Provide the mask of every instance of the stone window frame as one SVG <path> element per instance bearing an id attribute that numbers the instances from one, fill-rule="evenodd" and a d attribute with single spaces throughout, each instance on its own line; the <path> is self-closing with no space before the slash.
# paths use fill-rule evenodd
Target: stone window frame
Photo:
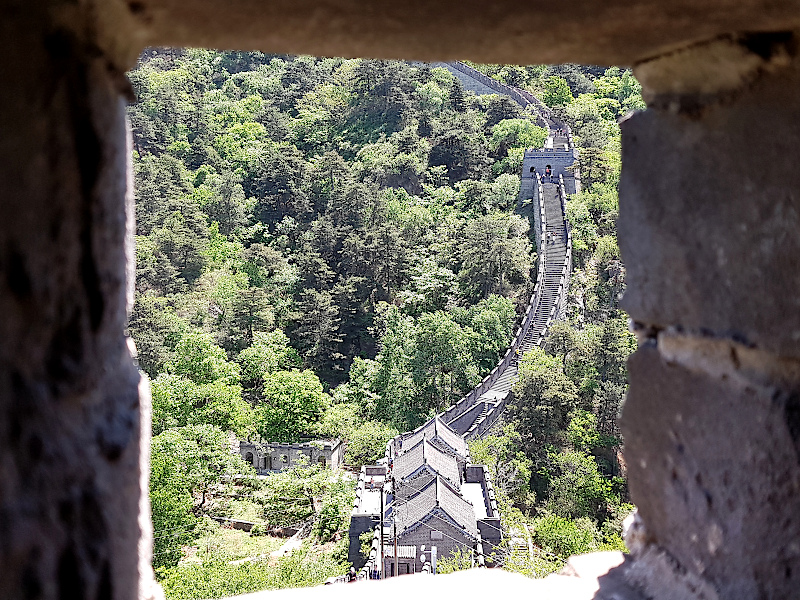
<path id="1" fill-rule="evenodd" d="M 124 334 L 126 302 L 132 301 L 132 241 L 130 190 L 126 190 L 131 147 L 126 144 L 123 99 L 131 93 L 124 75 L 146 46 L 196 46 L 344 56 L 387 56 L 439 61 L 457 56 L 488 63 L 559 63 L 634 65 L 659 113 L 629 131 L 641 136 L 672 119 L 683 118 L 685 130 L 709 137 L 717 133 L 709 126 L 691 131 L 706 110 L 745 101 L 762 118 L 771 93 L 781 98 L 772 74 L 792 63 L 793 53 L 772 52 L 800 22 L 793 4 L 762 5 L 711 0 L 665 14 L 660 0 L 607 2 L 584 13 L 568 3 L 554 4 L 545 12 L 530 4 L 466 3 L 455 20 L 447 3 L 385 3 L 372 10 L 340 0 L 329 3 L 239 1 L 234 9 L 220 0 L 157 0 L 66 3 L 36 0 L 21 10 L 22 3 L 11 0 L 0 41 L 10 58 L 2 96 L 5 139 L 0 184 L 0 227 L 3 277 L 0 283 L 2 366 L 0 406 L 16 440 L 0 436 L 0 455 L 21 467 L 24 478 L 8 470 L 21 491 L 3 506 L 15 526 L 45 532 L 34 544 L 23 535 L 4 537 L 0 563 L 9 567 L 0 583 L 0 596 L 17 597 L 36 589 L 76 598 L 134 598 L 138 581 L 142 598 L 154 597 L 148 547 L 149 392 L 147 383 L 138 378 Z M 659 332 L 655 325 L 671 326 L 682 322 L 664 314 L 641 320 L 640 338 L 687 369 L 719 367 L 729 380 L 742 376 L 740 365 L 749 367 L 759 385 L 786 390 L 782 360 L 796 360 L 796 341 L 785 339 L 792 327 L 739 314 L 719 310 L 715 328 Z M 760 311 L 790 317 L 775 300 L 798 295 L 788 280 L 782 294 L 765 285 L 759 296 L 773 303 Z M 723 336 L 739 316 L 756 324 L 747 344 Z M 637 186 L 664 176 L 660 161 L 656 172 L 648 169 L 645 155 L 637 178 L 627 180 L 633 197 Z M 789 169 L 779 177 L 780 191 L 796 194 L 800 187 Z M 734 154 L 723 159 L 731 178 L 740 177 L 743 162 Z M 693 149 L 671 137 L 663 146 L 671 157 Z M 669 477 L 654 482 L 641 478 L 639 493 L 656 494 Z M 735 32 L 754 32 L 773 37 L 765 44 Z M 770 125 L 781 136 L 792 121 L 786 118 Z M 768 255 L 753 255 L 753 265 L 768 265 Z M 50 456 L 59 456 L 58 469 L 49 469 Z M 727 67 L 711 71 L 700 68 L 707 63 Z M 618 18 L 629 7 L 631 19 Z M 703 563 L 706 575 L 715 563 Z"/>

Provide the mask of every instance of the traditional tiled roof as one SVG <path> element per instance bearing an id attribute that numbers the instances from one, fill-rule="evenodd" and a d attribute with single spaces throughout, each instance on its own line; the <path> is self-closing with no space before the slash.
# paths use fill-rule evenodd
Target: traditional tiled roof
<path id="1" fill-rule="evenodd" d="M 426 486 L 406 500 L 398 500 L 394 511 L 398 534 L 413 530 L 420 526 L 426 526 L 435 530 L 440 529 L 441 520 L 449 522 L 455 527 L 460 529 L 470 538 L 478 540 L 479 536 L 475 514 L 472 505 L 465 499 L 441 477 L 436 477 Z"/>
<path id="2" fill-rule="evenodd" d="M 438 475 L 447 478 L 454 486 L 460 486 L 461 480 L 457 461 L 454 456 L 442 450 L 425 439 L 421 439 L 417 444 L 395 459 L 393 467 L 393 475 L 399 487 L 402 486 L 404 480 L 412 477 L 427 467 L 433 476 Z"/>
<path id="3" fill-rule="evenodd" d="M 400 453 L 405 452 L 405 448 L 414 448 L 421 440 L 425 439 L 437 442 L 446 449 L 459 455 L 465 458 L 467 451 L 466 441 L 439 418 L 439 417 L 435 417 L 426 424 L 402 440 L 402 444 L 403 448 Z"/>
<path id="4" fill-rule="evenodd" d="M 394 503 L 395 504 L 393 512 L 398 534 L 402 533 L 407 529 L 414 526 L 435 509 L 437 505 L 437 478 L 434 478 L 423 488 L 416 494 L 406 500 L 397 499 Z"/>
<path id="5" fill-rule="evenodd" d="M 438 486 L 438 496 L 440 508 L 446 513 L 464 529 L 468 533 L 475 538 L 479 537 L 477 526 L 477 522 L 473 506 L 470 502 L 463 498 L 463 496 L 453 488 L 442 481 Z"/>

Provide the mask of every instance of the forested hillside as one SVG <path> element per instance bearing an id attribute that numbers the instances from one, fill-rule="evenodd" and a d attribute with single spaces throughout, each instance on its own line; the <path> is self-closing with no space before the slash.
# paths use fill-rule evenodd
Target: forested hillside
<path id="1" fill-rule="evenodd" d="M 523 148 L 542 146 L 547 133 L 507 97 L 470 95 L 446 69 L 392 61 L 326 59 L 198 50 L 150 50 L 130 76 L 139 100 L 128 109 L 133 132 L 137 230 L 136 299 L 130 325 L 142 369 L 152 378 L 154 447 L 152 493 L 157 565 L 170 597 L 191 597 L 191 585 L 208 584 L 196 593 L 205 598 L 266 587 L 311 584 L 344 568 L 339 551 L 324 545 L 346 529 L 353 485 L 309 467 L 292 476 L 233 486 L 225 483 L 248 469 L 227 450 L 226 432 L 280 441 L 339 436 L 348 440 L 347 462 L 356 466 L 379 458 L 387 440 L 457 401 L 490 371 L 504 351 L 536 279 L 536 250 L 528 221 L 515 213 Z M 616 119 L 630 108 L 644 108 L 635 79 L 614 68 L 476 66 L 491 76 L 535 92 L 572 125 L 579 148 L 584 191 L 568 201 L 576 263 L 570 292 L 569 322 L 554 326 L 545 350 L 527 354 L 504 429 L 473 446 L 473 460 L 489 463 L 505 500 L 510 526 L 530 531 L 546 556 L 616 544 L 626 496 L 615 417 L 626 386 L 625 359 L 634 345 L 618 302 L 625 280 L 616 240 L 619 135 Z M 186 565 L 186 549 L 214 532 L 201 515 L 234 516 L 238 510 L 270 525 L 311 521 L 316 543 L 284 570 L 251 577 L 252 563 L 231 567 L 223 551 Z M 534 574 L 558 563 L 518 565 L 510 552 L 506 566 Z"/>

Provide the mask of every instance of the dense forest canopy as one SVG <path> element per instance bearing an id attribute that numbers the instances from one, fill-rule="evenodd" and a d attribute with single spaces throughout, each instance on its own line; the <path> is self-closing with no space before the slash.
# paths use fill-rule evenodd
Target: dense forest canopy
<path id="1" fill-rule="evenodd" d="M 447 69 L 419 63 L 282 56 L 202 50 L 147 50 L 130 76 L 138 99 L 128 110 L 133 133 L 137 236 L 136 298 L 129 325 L 141 367 L 152 378 L 154 447 L 152 493 L 157 565 L 172 598 L 192 597 L 182 586 L 209 577 L 203 597 L 317 581 L 322 571 L 299 566 L 322 555 L 294 560 L 295 582 L 271 572 L 236 589 L 215 587 L 216 576 L 238 581 L 224 561 L 177 567 L 184 546 L 206 533 L 203 517 L 250 502 L 266 524 L 286 515 L 313 521 L 317 543 L 341 538 L 353 489 L 310 466 L 286 481 L 277 476 L 231 493 L 226 483 L 249 468 L 230 452 L 226 434 L 280 441 L 339 436 L 348 441 L 347 462 L 357 466 L 381 457 L 387 439 L 413 428 L 463 396 L 492 369 L 508 345 L 536 279 L 537 251 L 528 218 L 516 212 L 524 148 L 542 146 L 547 135 L 531 114 L 504 96 L 474 96 Z M 568 201 L 575 261 L 567 321 L 553 326 L 545 348 L 527 354 L 503 428 L 473 446 L 473 457 L 490 465 L 513 527 L 530 527 L 544 556 L 616 543 L 627 496 L 619 455 L 621 440 L 614 420 L 626 388 L 625 359 L 634 345 L 618 303 L 626 277 L 616 241 L 619 132 L 616 120 L 629 110 L 644 108 L 638 84 L 628 71 L 590 67 L 473 65 L 494 78 L 534 92 L 573 127 L 585 190 Z M 533 574 L 555 564 L 550 560 L 518 569 Z M 335 552 L 326 554 L 332 573 L 344 564 Z M 292 498 L 288 512 L 281 499 Z"/>

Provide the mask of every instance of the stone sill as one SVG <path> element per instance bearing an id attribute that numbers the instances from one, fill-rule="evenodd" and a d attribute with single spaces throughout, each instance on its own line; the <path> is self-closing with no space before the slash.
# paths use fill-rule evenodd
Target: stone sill
<path id="1" fill-rule="evenodd" d="M 531 579 L 519 574 L 496 569 L 473 569 L 446 575 L 432 576 L 424 573 L 387 579 L 382 581 L 363 581 L 350 584 L 336 584 L 323 589 L 319 587 L 276 590 L 258 592 L 235 597 L 227 600 L 317 600 L 321 597 L 331 600 L 363 600 L 405 598 L 494 598 L 500 592 L 507 598 L 527 598 L 539 600 L 643 600 L 642 596 L 629 587 L 623 576 L 631 560 L 619 552 L 599 552 L 572 557 L 560 574 L 549 576 L 543 579 Z"/>

